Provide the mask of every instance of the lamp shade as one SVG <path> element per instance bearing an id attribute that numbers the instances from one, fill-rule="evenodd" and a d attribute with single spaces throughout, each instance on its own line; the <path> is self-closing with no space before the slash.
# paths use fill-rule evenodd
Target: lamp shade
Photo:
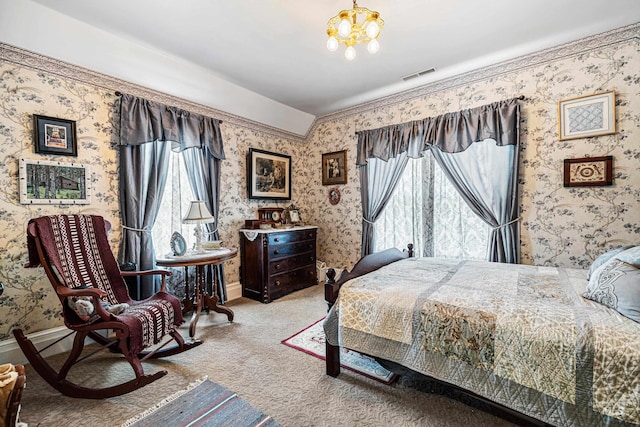
<path id="1" fill-rule="evenodd" d="M 214 221 L 215 219 L 208 209 L 203 201 L 191 201 L 191 203 L 188 212 L 182 220 L 182 222 L 186 224 L 201 223 L 209 223 Z"/>

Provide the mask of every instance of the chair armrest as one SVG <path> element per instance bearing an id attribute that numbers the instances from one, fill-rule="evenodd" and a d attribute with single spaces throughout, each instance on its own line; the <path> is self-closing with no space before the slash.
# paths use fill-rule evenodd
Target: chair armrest
<path id="1" fill-rule="evenodd" d="M 121 275 L 124 277 L 136 276 L 149 275 L 156 275 L 171 276 L 172 272 L 168 270 L 164 270 L 159 269 L 155 270 L 133 271 L 121 271 Z"/>
<path id="2" fill-rule="evenodd" d="M 95 313 L 97 313 L 102 320 L 107 321 L 111 320 L 111 314 L 104 309 L 101 302 L 101 298 L 108 294 L 104 291 L 97 288 L 79 288 L 73 289 L 57 285 L 56 290 L 57 294 L 63 297 L 82 296 L 87 296 L 92 297 L 92 303 L 94 307 Z"/>
<path id="3" fill-rule="evenodd" d="M 171 276 L 172 272 L 168 270 L 155 269 L 155 270 L 131 271 L 121 271 L 121 276 L 124 277 L 140 276 L 153 275 L 161 275 L 162 277 L 161 287 L 160 291 L 165 292 L 166 282 L 166 277 Z"/>
<path id="4" fill-rule="evenodd" d="M 88 296 L 92 297 L 101 298 L 107 294 L 106 292 L 100 289 L 96 288 L 80 288 L 74 289 L 63 286 L 56 286 L 56 293 L 62 297 L 79 296 Z"/>

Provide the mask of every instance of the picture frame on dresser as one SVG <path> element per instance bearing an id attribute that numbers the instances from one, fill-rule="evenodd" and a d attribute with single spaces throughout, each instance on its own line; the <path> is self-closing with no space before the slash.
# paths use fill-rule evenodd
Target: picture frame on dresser
<path id="1" fill-rule="evenodd" d="M 33 114 L 35 152 L 41 154 L 46 154 L 72 156 L 77 157 L 76 125 L 75 121 Z"/>
<path id="2" fill-rule="evenodd" d="M 563 100 L 558 103 L 558 110 L 559 140 L 566 140 L 612 134 L 616 133 L 615 100 L 615 90 L 606 92 Z"/>
<path id="3" fill-rule="evenodd" d="M 294 224 L 302 222 L 301 221 L 301 219 L 300 215 L 299 210 L 295 209 L 292 209 L 288 211 L 289 219 L 290 223 Z"/>
<path id="4" fill-rule="evenodd" d="M 247 187 L 249 199 L 284 200 L 291 200 L 291 157 L 287 155 L 275 153 L 257 149 L 250 148 L 247 158 Z"/>

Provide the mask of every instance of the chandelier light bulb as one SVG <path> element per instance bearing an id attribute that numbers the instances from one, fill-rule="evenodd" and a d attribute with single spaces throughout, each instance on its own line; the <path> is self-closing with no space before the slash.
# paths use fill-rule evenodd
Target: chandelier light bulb
<path id="1" fill-rule="evenodd" d="M 331 36 L 327 41 L 327 43 L 326 45 L 328 50 L 332 52 L 336 51 L 338 49 L 339 45 L 339 43 L 336 37 L 335 36 Z"/>
<path id="2" fill-rule="evenodd" d="M 374 21 L 370 21 L 367 26 L 366 29 L 366 33 L 369 38 L 373 39 L 377 37 L 379 33 L 380 29 L 378 24 Z"/>
<path id="3" fill-rule="evenodd" d="M 345 51 L 345 58 L 349 61 L 353 60 L 354 59 L 356 55 L 356 51 L 354 47 L 352 46 L 348 46 Z"/>
<path id="4" fill-rule="evenodd" d="M 342 19 L 338 27 L 338 34 L 342 37 L 344 38 L 350 35 L 351 31 L 351 26 L 350 22 L 346 19 Z"/>
<path id="5" fill-rule="evenodd" d="M 370 54 L 374 54 L 378 52 L 380 46 L 378 41 L 376 40 L 378 39 L 372 39 L 367 45 L 367 49 Z"/>

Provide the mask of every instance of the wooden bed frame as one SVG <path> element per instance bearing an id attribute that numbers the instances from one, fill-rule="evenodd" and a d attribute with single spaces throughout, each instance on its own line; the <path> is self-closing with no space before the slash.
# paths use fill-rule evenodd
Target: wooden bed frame
<path id="1" fill-rule="evenodd" d="M 393 362 L 373 357 L 385 368 L 399 375 L 404 375 L 411 373 L 431 383 L 430 392 L 436 393 L 456 399 L 468 405 L 485 411 L 522 426 L 550 426 L 548 424 L 526 415 L 457 386 L 414 371 L 408 368 Z M 345 270 L 337 280 L 335 271 L 331 268 L 327 270 L 327 278 L 325 284 L 325 299 L 330 310 L 338 297 L 341 285 L 351 279 L 361 276 L 397 261 L 413 257 L 413 245 L 409 244 L 407 250 L 403 251 L 393 248 L 365 256 L 358 261 L 350 272 Z M 340 373 L 340 347 L 332 345 L 326 342 L 326 374 L 336 378 Z"/>

